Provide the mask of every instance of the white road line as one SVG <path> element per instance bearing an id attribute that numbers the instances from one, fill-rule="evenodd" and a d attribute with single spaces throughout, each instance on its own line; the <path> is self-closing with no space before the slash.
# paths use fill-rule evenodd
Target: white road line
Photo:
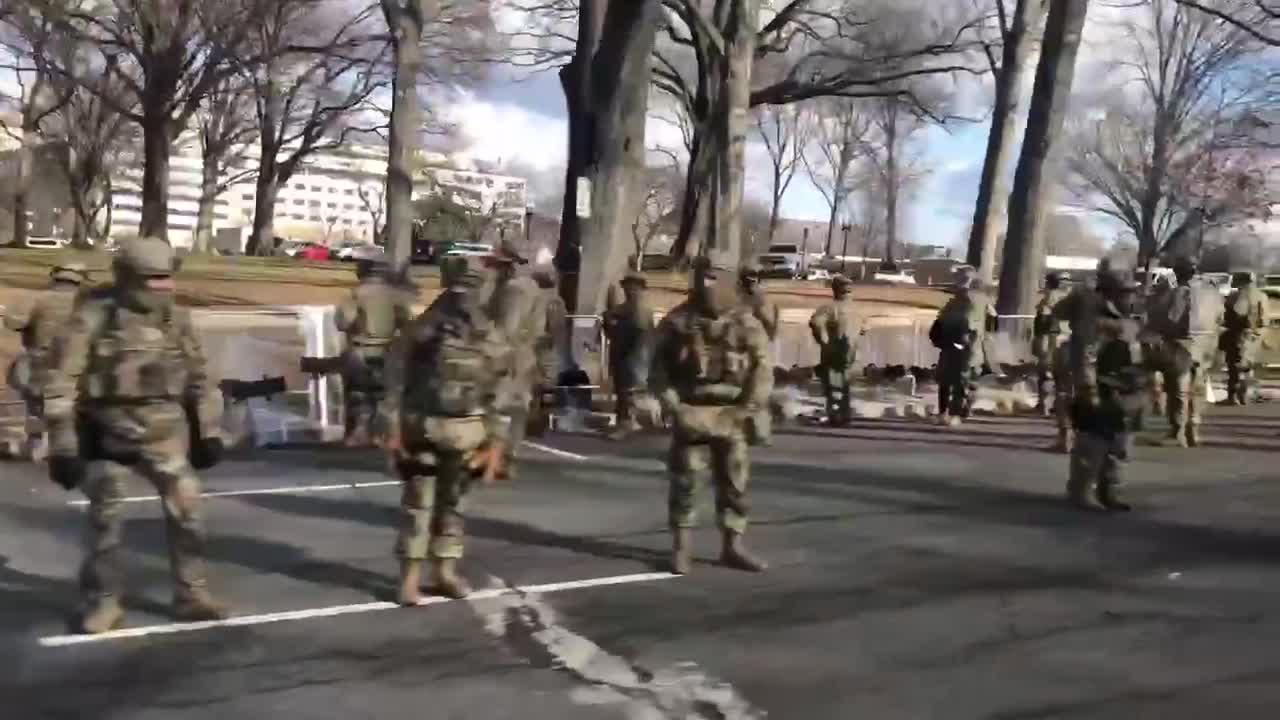
<path id="1" fill-rule="evenodd" d="M 309 485 L 208 492 L 202 493 L 201 497 L 212 498 L 254 495 L 289 494 L 299 494 L 340 490 L 390 486 L 401 484 L 398 480 L 320 485 Z M 144 495 L 123 497 L 120 502 L 131 503 L 153 501 L 161 499 L 158 495 Z M 88 499 L 79 499 L 66 502 L 72 506 L 84 506 L 89 504 Z"/>
<path id="2" fill-rule="evenodd" d="M 537 450 L 557 456 L 580 461 L 589 460 L 588 456 L 583 455 L 563 450 L 531 441 L 525 440 L 524 444 Z"/>
<path id="3" fill-rule="evenodd" d="M 217 621 L 164 624 L 117 630 L 95 635 L 62 635 L 42 637 L 38 642 L 42 647 L 61 647 L 89 643 L 157 635 L 193 632 L 226 627 L 248 626 L 396 609 L 399 605 L 389 602 L 371 602 L 282 612 L 239 616 Z M 670 573 L 643 573 L 637 574 L 603 577 L 574 581 L 473 591 L 467 600 L 485 600 L 508 594 L 543 594 L 596 587 L 655 581 L 680 577 Z M 431 596 L 423 598 L 419 605 L 424 606 L 451 602 L 449 598 Z"/>

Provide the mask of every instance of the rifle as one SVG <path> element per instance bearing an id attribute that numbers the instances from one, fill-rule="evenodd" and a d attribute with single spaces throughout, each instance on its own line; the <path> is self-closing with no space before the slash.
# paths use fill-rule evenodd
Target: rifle
<path id="1" fill-rule="evenodd" d="M 300 362 L 301 371 L 306 374 L 316 376 L 334 374 L 342 374 L 344 367 L 344 358 L 340 356 L 338 357 L 307 357 L 303 356 Z"/>
<path id="2" fill-rule="evenodd" d="M 265 397 L 270 398 L 275 395 L 284 393 L 286 389 L 285 380 L 283 376 L 269 378 L 265 377 L 261 380 L 253 381 L 236 380 L 230 379 L 222 381 L 219 386 L 224 396 L 234 401 L 241 402 L 252 398 Z"/>

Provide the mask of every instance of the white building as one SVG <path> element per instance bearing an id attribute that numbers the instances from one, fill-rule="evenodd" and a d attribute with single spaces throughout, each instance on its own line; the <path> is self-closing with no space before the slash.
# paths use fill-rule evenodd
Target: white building
<path id="1" fill-rule="evenodd" d="M 346 240 L 371 242 L 386 220 L 384 193 L 387 152 L 385 146 L 351 145 L 311 155 L 278 191 L 273 222 L 275 234 L 280 237 L 332 244 Z M 523 224 L 527 198 L 527 182 L 523 178 L 485 173 L 469 169 L 457 169 L 461 164 L 439 154 L 424 154 L 422 172 L 415 185 L 415 196 L 448 192 L 458 203 L 483 213 L 494 212 L 507 222 Z M 169 239 L 177 247 L 189 247 L 194 236 L 201 182 L 202 161 L 197 143 L 176 146 L 170 162 Z M 252 227 L 257 188 L 253 177 L 233 185 L 217 199 L 214 209 L 214 234 L 237 231 L 242 248 Z M 134 233 L 140 220 L 142 167 L 140 161 L 123 167 L 113 179 L 112 235 Z M 227 168 L 226 174 L 239 173 L 258 164 L 256 154 L 249 154 L 238 167 Z"/>

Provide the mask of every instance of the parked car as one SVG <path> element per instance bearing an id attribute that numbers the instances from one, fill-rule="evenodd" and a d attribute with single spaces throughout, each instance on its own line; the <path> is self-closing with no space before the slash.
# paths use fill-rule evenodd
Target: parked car
<path id="1" fill-rule="evenodd" d="M 915 285 L 917 282 L 912 271 L 906 270 L 901 270 L 896 272 L 879 271 L 873 274 L 873 279 L 877 281 L 899 284 L 906 284 Z"/>
<path id="2" fill-rule="evenodd" d="M 29 237 L 26 238 L 24 246 L 30 249 L 63 249 L 69 244 L 69 240 L 65 238 L 43 237 Z"/>
<path id="3" fill-rule="evenodd" d="M 819 281 L 828 282 L 832 279 L 832 275 L 827 269 L 821 268 L 810 268 L 805 275 L 805 279 L 809 281 Z"/>
<path id="4" fill-rule="evenodd" d="M 494 249 L 492 245 L 481 243 L 454 243 L 444 254 L 445 257 L 455 256 L 474 257 L 491 257 L 494 253 Z"/>
<path id="5" fill-rule="evenodd" d="M 329 259 L 329 250 L 326 246 L 314 243 L 308 243 L 294 253 L 293 257 L 309 261 L 325 261 Z"/>
<path id="6" fill-rule="evenodd" d="M 803 269 L 803 258 L 799 246 L 795 244 L 774 244 L 769 247 L 767 252 L 759 256 L 757 260 L 760 267 L 760 275 L 767 277 L 801 278 Z"/>
<path id="7" fill-rule="evenodd" d="M 352 261 L 368 261 L 385 259 L 385 251 L 383 247 L 370 244 L 366 244 L 353 248 L 345 259 Z"/>
<path id="8" fill-rule="evenodd" d="M 329 254 L 330 259 L 342 261 L 352 261 L 356 259 L 352 254 L 358 249 L 364 247 L 374 247 L 368 243 L 347 241 L 331 247 Z"/>

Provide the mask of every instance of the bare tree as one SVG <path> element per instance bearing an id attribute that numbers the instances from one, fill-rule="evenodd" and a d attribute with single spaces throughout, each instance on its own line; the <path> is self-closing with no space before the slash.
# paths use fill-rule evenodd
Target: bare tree
<path id="1" fill-rule="evenodd" d="M 679 163 L 674 154 L 668 151 L 659 151 L 669 159 L 665 164 L 648 166 L 645 175 L 644 194 L 631 229 L 634 246 L 634 270 L 642 270 L 642 261 L 645 254 L 658 251 L 653 248 L 653 241 L 663 234 L 672 231 L 671 220 L 678 207 L 682 183 Z"/>
<path id="2" fill-rule="evenodd" d="M 143 145 L 142 211 L 139 234 L 167 237 L 169 167 L 172 145 L 186 129 L 204 99 L 223 79 L 258 61 L 247 45 L 252 30 L 258 26 L 263 7 L 275 5 L 265 0 L 106 0 L 99 5 L 68 3 L 63 0 L 28 0 L 31 7 L 51 22 L 55 31 L 97 50 L 98 60 L 73 67 L 53 63 L 51 70 L 88 91 L 104 87 L 96 81 L 104 69 L 114 76 L 109 92 L 99 92 L 100 100 L 140 127 Z"/>
<path id="3" fill-rule="evenodd" d="M 384 228 L 385 208 L 385 187 L 361 185 L 355 190 L 365 210 L 369 214 L 373 231 L 374 242 L 380 244 L 385 242 Z"/>
<path id="4" fill-rule="evenodd" d="M 419 84 L 425 84 L 438 89 L 467 78 L 486 57 L 490 15 L 488 1 L 446 0 L 378 0 L 391 48 L 392 103 L 387 117 L 389 142 L 385 197 L 387 220 L 385 231 L 387 252 L 400 273 L 407 267 L 412 249 L 415 215 L 413 204 L 414 175 L 425 115 Z"/>
<path id="5" fill-rule="evenodd" d="M 1004 315 L 1027 315 L 1033 310 L 1043 260 L 1043 207 L 1049 194 L 1046 173 L 1049 160 L 1059 142 L 1074 78 L 1076 58 L 1088 8 L 1088 0 L 1050 0 L 1041 54 L 1030 104 L 1025 134 L 1009 200 L 1008 226 L 1002 260 L 997 309 Z"/>
<path id="6" fill-rule="evenodd" d="M 978 269 L 982 280 L 989 283 L 993 278 L 1000 227 L 998 221 L 1004 213 L 1007 196 L 1003 172 L 1017 140 L 1016 118 L 1021 100 L 1022 80 L 1048 0 L 987 0 L 993 4 L 994 16 L 993 25 L 998 42 L 984 42 L 983 51 L 995 78 L 995 94 L 987 145 L 970 234 L 966 261 Z"/>
<path id="7" fill-rule="evenodd" d="M 360 125 L 359 109 L 365 108 L 372 94 L 387 83 L 378 63 L 381 41 L 369 34 L 373 7 L 336 17 L 316 14 L 318 10 L 339 10 L 330 0 L 279 0 L 255 30 L 254 44 L 264 60 L 252 74 L 258 127 L 259 161 L 253 223 L 247 253 L 270 254 L 274 249 L 274 217 L 279 188 L 293 177 L 306 159 L 317 152 L 340 147 L 352 131 L 373 129 L 380 123 L 372 118 L 368 127 Z M 309 45 L 298 51 L 305 38 Z"/>
<path id="8" fill-rule="evenodd" d="M 1100 119 L 1077 123 L 1072 132 L 1072 150 L 1066 157 L 1073 201 L 1118 221 L 1139 239 L 1139 262 L 1145 266 L 1171 239 L 1189 232 L 1188 224 L 1233 222 L 1236 214 L 1223 207 L 1213 209 L 1195 195 L 1214 181 L 1191 182 L 1191 176 L 1209 171 L 1215 155 L 1220 159 L 1230 155 L 1229 145 L 1249 145 L 1247 135 L 1232 130 L 1238 120 L 1277 106 L 1274 77 L 1250 72 L 1250 64 L 1264 45 L 1247 32 L 1210 16 L 1161 0 L 1150 1 L 1141 19 L 1125 27 L 1127 49 L 1116 71 L 1132 74 L 1134 91 L 1114 93 Z M 1250 171 L 1235 167 L 1234 173 Z"/>
<path id="9" fill-rule="evenodd" d="M 868 139 L 872 121 L 858 100 L 846 98 L 831 98 L 817 101 L 814 113 L 814 137 L 802 159 L 812 184 L 826 200 L 829 211 L 828 222 L 823 254 L 830 257 L 838 218 L 843 214 L 848 197 L 866 182 L 866 174 L 858 169 L 858 161 L 866 158 L 870 150 Z"/>
<path id="10" fill-rule="evenodd" d="M 771 181 L 771 200 L 768 227 L 766 235 L 767 243 L 772 243 L 777 229 L 781 203 L 797 171 L 804 161 L 804 152 L 810 141 L 814 125 L 803 105 L 782 106 L 768 105 L 757 109 L 755 113 L 755 127 L 769 155 L 772 170 Z"/>
<path id="11" fill-rule="evenodd" d="M 1272 0 L 1176 0 L 1179 4 L 1206 14 L 1231 25 L 1237 29 L 1247 33 L 1260 42 L 1274 46 L 1280 46 L 1280 7 Z"/>
<path id="12" fill-rule="evenodd" d="M 212 244 L 216 199 L 233 186 L 254 177 L 257 168 L 248 167 L 248 150 L 255 140 L 259 129 L 253 109 L 254 99 L 252 86 L 241 74 L 224 79 L 209 93 L 197 114 L 198 129 L 202 163 L 202 175 L 196 222 L 191 249 L 193 253 L 207 253 Z"/>
<path id="13" fill-rule="evenodd" d="M 918 159 L 912 156 L 912 142 L 915 135 L 926 127 L 922 117 L 899 95 L 890 95 L 872 100 L 875 106 L 871 116 L 875 132 L 869 143 L 871 148 L 870 158 L 876 170 L 876 180 L 881 188 L 881 197 L 884 201 L 885 264 L 892 265 L 900 244 L 899 237 L 900 222 L 899 203 L 911 184 L 920 178 L 922 170 L 918 165 Z"/>

